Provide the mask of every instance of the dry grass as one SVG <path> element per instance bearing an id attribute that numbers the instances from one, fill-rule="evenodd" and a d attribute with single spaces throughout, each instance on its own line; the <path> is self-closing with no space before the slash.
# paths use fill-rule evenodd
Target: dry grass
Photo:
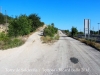
<path id="1" fill-rule="evenodd" d="M 74 38 L 82 42 L 83 43 L 84 43 L 97 49 L 100 51 L 100 43 L 95 42 L 95 41 L 83 39 L 79 38 Z"/>
<path id="2" fill-rule="evenodd" d="M 43 42 L 44 43 L 51 43 L 52 42 L 52 38 L 48 36 L 44 37 L 43 35 L 41 38 L 41 39 Z"/>
<path id="3" fill-rule="evenodd" d="M 57 33 L 54 37 L 46 36 L 47 37 L 42 36 L 41 39 L 43 43 L 53 43 L 57 40 L 59 40 L 59 35 Z"/>
<path id="4" fill-rule="evenodd" d="M 55 34 L 57 35 L 54 37 L 54 40 L 59 40 L 59 34 Z"/>
<path id="5" fill-rule="evenodd" d="M 3 40 L 4 41 L 0 40 L 0 49 L 6 50 L 4 49 L 12 48 L 20 46 L 26 42 L 22 40 L 17 38 L 9 38 L 9 39 L 5 41 Z"/>
<path id="6" fill-rule="evenodd" d="M 8 35 L 4 33 L 0 33 L 0 49 L 5 50 L 5 49 L 12 48 L 20 46 L 25 43 L 25 42 L 27 39 L 29 35 L 16 37 L 12 37 L 6 36 Z"/>

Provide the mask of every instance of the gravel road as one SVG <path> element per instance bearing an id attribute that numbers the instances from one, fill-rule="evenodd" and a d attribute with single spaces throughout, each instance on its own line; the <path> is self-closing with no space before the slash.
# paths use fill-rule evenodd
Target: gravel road
<path id="1" fill-rule="evenodd" d="M 42 36 L 39 36 L 41 32 L 42 31 L 37 31 L 39 32 L 36 32 L 29 37 L 25 44 L 19 47 L 11 49 L 5 50 L 0 50 L 0 75 L 100 75 L 100 52 L 78 41 L 66 36 L 60 31 L 59 30 L 60 38 L 60 39 L 54 43 L 52 44 L 45 44 L 41 42 L 40 37 Z"/>

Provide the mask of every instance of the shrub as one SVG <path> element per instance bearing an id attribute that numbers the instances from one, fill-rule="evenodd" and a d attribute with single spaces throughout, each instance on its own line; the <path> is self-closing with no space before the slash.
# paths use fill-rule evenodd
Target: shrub
<path id="1" fill-rule="evenodd" d="M 7 42 L 1 41 L 0 42 L 0 49 L 5 49 L 17 47 L 23 44 L 25 42 L 20 39 L 16 39 L 16 38 L 12 40 L 11 39 L 6 41 Z"/>
<path id="2" fill-rule="evenodd" d="M 8 35 L 2 32 L 1 34 L 0 32 L 0 41 L 4 41 L 5 42 L 9 40 L 9 39 Z"/>
<path id="3" fill-rule="evenodd" d="M 14 39 L 10 41 L 8 41 L 8 45 L 7 48 L 10 48 L 17 47 L 23 44 L 25 42 L 20 39 L 14 38 L 16 39 Z"/>
<path id="4" fill-rule="evenodd" d="M 1 34 L 0 32 L 0 49 L 6 49 L 20 46 L 21 45 L 25 42 L 24 41 L 20 39 L 8 37 L 8 35 L 2 32 Z"/>
<path id="5" fill-rule="evenodd" d="M 71 35 L 72 37 L 76 36 L 78 32 L 77 28 L 73 27 L 71 29 Z"/>
<path id="6" fill-rule="evenodd" d="M 11 21 L 10 22 L 9 27 L 8 25 L 9 29 L 8 32 L 9 36 L 16 36 L 14 37 L 21 35 L 26 35 L 30 33 L 31 29 L 31 27 L 32 21 L 29 19 L 28 18 L 26 15 L 22 15 L 18 17 L 17 17 Z"/>
<path id="7" fill-rule="evenodd" d="M 47 25 L 49 26 L 45 28 L 43 34 L 45 35 L 43 36 L 48 36 L 52 37 L 56 34 L 57 34 L 58 29 L 55 27 L 53 26 L 55 25 Z"/>
<path id="8" fill-rule="evenodd" d="M 97 43 L 93 40 L 88 39 L 84 39 L 78 38 L 80 39 L 76 39 L 82 42 L 95 48 L 99 50 L 100 50 L 100 43 Z"/>

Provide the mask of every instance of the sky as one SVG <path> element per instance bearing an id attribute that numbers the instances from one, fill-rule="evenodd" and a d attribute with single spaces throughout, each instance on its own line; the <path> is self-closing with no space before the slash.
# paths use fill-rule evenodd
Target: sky
<path id="1" fill-rule="evenodd" d="M 22 14 L 30 15 L 30 14 L 34 13 L 38 14 L 39 17 L 41 17 L 41 21 L 42 21 L 47 25 L 53 23 L 54 23 L 55 27 L 60 28 L 58 29 L 68 30 L 66 29 L 71 30 L 72 26 L 77 27 L 77 28 L 79 31 L 83 31 L 84 29 L 84 19 L 90 19 L 90 25 L 91 25 L 90 27 L 92 30 L 94 26 L 94 30 L 98 30 L 98 24 L 96 24 L 100 22 L 100 0 L 0 0 L 0 6 L 2 9 L 0 11 L 4 14 L 5 14 L 5 10 L 7 11 L 7 15 L 11 16 L 15 17 L 13 16 L 18 16 Z"/>

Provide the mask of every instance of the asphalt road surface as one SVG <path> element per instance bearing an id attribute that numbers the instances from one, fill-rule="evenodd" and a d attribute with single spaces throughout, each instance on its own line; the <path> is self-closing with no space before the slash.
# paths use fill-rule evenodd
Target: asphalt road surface
<path id="1" fill-rule="evenodd" d="M 25 44 L 19 47 L 11 49 L 5 50 L 0 50 L 0 75 L 100 75 L 100 52 L 95 49 L 80 42 L 76 40 L 66 36 L 60 31 L 59 30 L 60 38 L 60 39 L 54 43 L 52 44 L 45 44 L 41 42 L 39 34 L 41 33 L 40 31 L 31 35 L 28 39 Z"/>

